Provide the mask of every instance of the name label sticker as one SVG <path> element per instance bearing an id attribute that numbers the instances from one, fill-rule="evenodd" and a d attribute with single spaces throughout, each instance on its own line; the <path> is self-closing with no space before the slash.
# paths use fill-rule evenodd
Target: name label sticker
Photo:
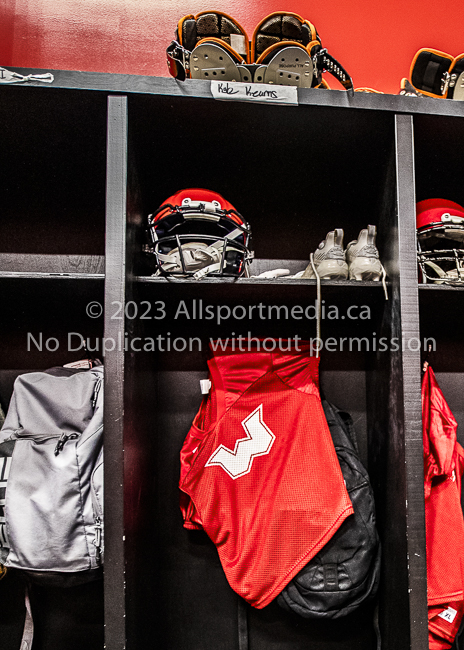
<path id="1" fill-rule="evenodd" d="M 220 100 L 227 100 L 250 101 L 260 103 L 286 104 L 293 105 L 298 105 L 297 86 L 284 86 L 269 84 L 235 82 L 229 81 L 226 82 L 211 80 L 211 91 L 214 98 Z"/>

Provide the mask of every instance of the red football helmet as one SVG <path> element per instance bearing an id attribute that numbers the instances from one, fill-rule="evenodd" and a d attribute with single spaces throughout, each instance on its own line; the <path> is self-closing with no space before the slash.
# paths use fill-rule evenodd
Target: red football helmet
<path id="1" fill-rule="evenodd" d="M 152 241 L 147 250 L 154 255 L 158 275 L 193 276 L 196 280 L 208 276 L 226 276 L 237 277 L 248 274 L 248 266 L 253 256 L 251 249 L 251 231 L 249 225 L 233 206 L 218 193 L 206 189 L 193 188 L 180 191 L 167 199 L 148 219 L 148 230 Z"/>
<path id="2" fill-rule="evenodd" d="M 464 284 L 464 207 L 450 200 L 436 198 L 424 200 L 417 203 L 416 214 L 418 260 L 422 275 L 422 281 L 440 284 L 448 284 L 457 285 Z"/>

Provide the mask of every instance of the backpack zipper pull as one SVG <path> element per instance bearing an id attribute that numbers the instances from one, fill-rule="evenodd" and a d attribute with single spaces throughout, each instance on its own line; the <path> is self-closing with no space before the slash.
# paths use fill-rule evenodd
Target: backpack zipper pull
<path id="1" fill-rule="evenodd" d="M 99 566 L 101 563 L 101 547 L 102 529 L 102 525 L 100 517 L 96 517 L 94 526 L 95 528 L 95 537 L 94 542 L 96 554 L 96 562 Z"/>
<path id="2" fill-rule="evenodd" d="M 102 381 L 99 377 L 96 382 L 93 395 L 91 401 L 92 408 L 95 408 L 101 386 Z"/>
<path id="3" fill-rule="evenodd" d="M 58 441 L 54 451 L 54 455 L 58 457 L 59 454 L 63 449 L 66 442 L 71 439 L 75 439 L 78 438 L 78 434 L 74 433 L 68 434 L 64 432 L 63 431 Z"/>

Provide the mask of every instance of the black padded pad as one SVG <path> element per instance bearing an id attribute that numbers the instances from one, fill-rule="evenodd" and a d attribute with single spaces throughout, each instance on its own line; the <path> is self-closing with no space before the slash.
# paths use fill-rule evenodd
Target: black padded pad
<path id="1" fill-rule="evenodd" d="M 242 30 L 233 22 L 227 17 L 215 12 L 200 15 L 196 20 L 190 19 L 183 22 L 182 29 L 183 46 L 192 51 L 198 41 L 204 38 L 211 37 L 219 38 L 230 45 L 230 34 L 244 34 Z"/>
<path id="2" fill-rule="evenodd" d="M 182 44 L 187 50 L 191 51 L 195 45 L 197 41 L 196 21 L 193 19 L 186 19 L 182 24 Z M 179 38 L 176 40 L 180 40 Z"/>
<path id="3" fill-rule="evenodd" d="M 284 14 L 278 14 L 267 19 L 261 24 L 255 37 L 255 57 L 257 58 L 270 46 L 283 40 L 290 41 L 295 41 L 303 45 L 307 45 L 311 40 L 311 35 L 309 27 L 304 24 L 302 25 L 299 20 L 290 15 Z"/>
<path id="4" fill-rule="evenodd" d="M 420 90 L 435 94 L 441 96 L 441 86 L 443 74 L 448 70 L 451 64 L 451 60 L 431 52 L 424 51 L 420 53 L 416 61 L 412 72 L 411 81 L 414 87 Z"/>

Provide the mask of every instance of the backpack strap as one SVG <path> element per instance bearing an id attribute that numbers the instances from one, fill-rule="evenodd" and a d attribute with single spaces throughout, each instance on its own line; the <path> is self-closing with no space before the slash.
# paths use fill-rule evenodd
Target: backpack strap
<path id="1" fill-rule="evenodd" d="M 373 617 L 373 626 L 376 637 L 376 650 L 382 650 L 382 641 L 379 620 L 379 601 L 377 600 L 374 610 Z"/>
<path id="2" fill-rule="evenodd" d="M 239 596 L 238 599 L 238 620 L 237 618 L 238 626 L 238 650 L 249 650 L 248 626 L 247 613 L 247 604 L 245 600 Z"/>
<path id="3" fill-rule="evenodd" d="M 334 414 L 338 415 L 338 420 L 343 429 L 351 442 L 357 454 L 359 455 L 359 449 L 356 431 L 354 425 L 353 419 L 349 413 L 336 407 L 333 403 L 326 402 L 327 410 L 331 409 Z"/>
<path id="4" fill-rule="evenodd" d="M 463 650 L 462 640 L 462 636 L 464 631 L 464 616 L 461 622 L 461 623 L 455 638 L 454 645 L 455 643 L 455 650 Z"/>
<path id="5" fill-rule="evenodd" d="M 23 633 L 20 645 L 20 650 L 32 650 L 33 639 L 34 635 L 34 624 L 32 614 L 29 592 L 29 587 L 26 582 L 25 591 L 25 620 L 24 624 Z"/>

